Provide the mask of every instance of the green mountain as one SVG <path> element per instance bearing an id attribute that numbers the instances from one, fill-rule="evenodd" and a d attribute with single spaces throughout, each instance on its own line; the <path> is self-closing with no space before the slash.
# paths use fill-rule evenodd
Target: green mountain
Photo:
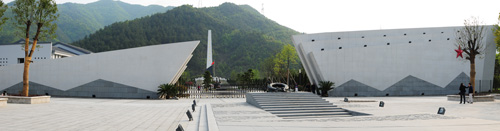
<path id="1" fill-rule="evenodd" d="M 291 35 L 299 33 L 266 18 L 254 9 L 247 5 L 237 5 L 230 3 L 225 3 L 217 7 L 203 8 L 194 8 L 188 5 L 175 8 L 167 12 L 128 21 L 118 22 L 99 30 L 95 33 L 85 37 L 84 39 L 71 43 L 95 52 L 99 52 L 143 46 L 168 43 L 197 40 L 201 40 L 201 42 L 194 52 L 191 60 L 186 71 L 191 76 L 196 76 L 200 75 L 205 71 L 206 57 L 206 47 L 208 30 L 212 30 L 213 51 L 216 69 L 216 75 L 228 78 L 232 71 L 237 72 L 243 72 L 250 68 L 255 69 L 259 69 L 259 65 L 264 59 L 276 54 L 286 44 L 291 44 Z"/>
<path id="2" fill-rule="evenodd" d="M 95 32 L 99 29 L 111 24 L 115 22 L 135 19 L 138 18 L 157 13 L 163 13 L 173 8 L 174 7 L 164 7 L 156 5 L 145 6 L 128 4 L 120 1 L 108 0 L 101 0 L 92 3 L 84 4 L 68 3 L 58 4 L 58 12 L 60 16 L 57 21 L 58 28 L 56 32 L 57 37 L 55 41 L 67 42 L 68 43 L 81 39 L 85 36 Z M 3 27 L 2 31 L 0 31 L 0 43 L 9 43 L 18 40 L 22 38 L 15 35 L 15 29 L 12 24 L 13 21 L 9 20 Z M 12 13 L 10 9 L 5 14 L 8 18 L 12 18 Z M 13 1 L 7 5 L 13 6 Z"/>

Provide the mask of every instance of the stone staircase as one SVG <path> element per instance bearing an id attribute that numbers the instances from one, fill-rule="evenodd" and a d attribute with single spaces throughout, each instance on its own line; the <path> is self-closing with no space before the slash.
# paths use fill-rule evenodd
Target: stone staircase
<path id="1" fill-rule="evenodd" d="M 347 110 L 338 107 L 321 98 L 320 97 L 309 92 L 290 93 L 282 92 L 270 92 L 266 93 L 246 93 L 246 99 L 247 103 L 251 104 L 284 119 L 291 119 L 314 118 L 320 118 L 343 117 L 348 117 L 353 116 L 352 113 Z"/>

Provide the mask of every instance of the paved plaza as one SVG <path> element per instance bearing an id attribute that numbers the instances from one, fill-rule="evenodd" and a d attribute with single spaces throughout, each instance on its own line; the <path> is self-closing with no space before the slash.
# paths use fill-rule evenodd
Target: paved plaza
<path id="1" fill-rule="evenodd" d="M 193 113 L 194 121 L 189 121 L 185 114 L 188 109 L 190 110 L 193 99 L 167 100 L 110 99 L 60 98 L 52 98 L 50 103 L 29 105 L 21 104 L 9 104 L 0 108 L 0 130 L 4 131 L 19 130 L 140 130 L 175 130 L 180 123 L 186 130 L 191 131 L 204 130 L 237 131 L 298 130 L 371 130 L 390 131 L 413 130 L 472 130 L 493 131 L 500 130 L 500 102 L 477 102 L 473 104 L 460 104 L 456 101 L 447 101 L 446 96 L 423 96 L 419 97 L 353 97 L 349 100 L 373 100 L 378 102 L 354 102 L 349 103 L 343 102 L 344 97 L 329 97 L 324 99 L 337 106 L 348 110 L 370 114 L 366 116 L 319 118 L 284 119 L 246 103 L 245 98 L 225 98 L 197 99 L 198 105 Z M 436 114 L 439 107 L 446 107 L 445 115 Z M 379 100 L 385 102 L 385 107 L 378 107 Z"/>

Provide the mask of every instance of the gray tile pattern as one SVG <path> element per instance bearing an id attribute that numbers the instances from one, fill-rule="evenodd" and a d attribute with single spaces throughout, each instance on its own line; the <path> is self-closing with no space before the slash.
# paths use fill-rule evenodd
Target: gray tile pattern
<path id="1" fill-rule="evenodd" d="M 148 97 L 153 98 L 158 98 L 156 92 L 149 91 L 126 85 L 100 79 L 93 81 L 65 91 L 59 90 L 58 89 L 43 85 L 34 82 L 30 82 L 30 94 L 35 95 L 45 95 L 46 93 L 52 96 L 73 97 L 92 97 L 94 96 L 98 98 L 139 98 L 144 99 Z M 5 89 L 9 94 L 19 94 L 22 90 L 22 82 Z"/>
<path id="2" fill-rule="evenodd" d="M 329 94 L 330 96 L 339 97 L 356 96 L 354 95 L 361 96 L 407 96 L 430 95 L 442 95 L 457 94 L 460 83 L 468 83 L 470 78 L 469 76 L 462 72 L 444 88 L 421 79 L 410 75 L 397 82 L 388 88 L 382 91 L 376 89 L 372 87 L 362 83 L 355 80 L 351 80 L 345 83 L 330 91 Z"/>
<path id="3" fill-rule="evenodd" d="M 382 96 L 383 94 L 381 91 L 376 89 L 372 87 L 352 79 L 347 82 L 339 86 L 332 91 L 329 92 L 329 95 L 332 96 L 355 96 L 357 93 L 357 96 Z"/>
<path id="4" fill-rule="evenodd" d="M 413 96 L 422 95 L 423 92 L 425 96 L 426 95 L 440 95 L 447 94 L 443 91 L 445 91 L 445 89 L 421 79 L 418 78 L 411 75 L 410 75 L 399 81 L 383 91 L 384 92 L 390 94 L 388 95 L 403 96 L 409 96 L 407 95 Z"/>

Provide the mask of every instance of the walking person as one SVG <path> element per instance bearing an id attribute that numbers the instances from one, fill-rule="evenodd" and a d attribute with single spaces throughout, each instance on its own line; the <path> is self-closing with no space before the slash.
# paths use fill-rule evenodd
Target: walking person
<path id="1" fill-rule="evenodd" d="M 469 96 L 468 103 L 473 104 L 473 95 L 474 91 L 473 93 L 474 89 L 474 88 L 471 84 L 470 82 L 468 86 L 469 90 L 468 88 Z"/>
<path id="2" fill-rule="evenodd" d="M 460 104 L 462 104 L 462 100 L 464 105 L 465 103 L 465 95 L 466 89 L 464 88 L 466 88 L 462 82 L 459 88 L 460 92 L 459 94 L 460 96 Z"/>

